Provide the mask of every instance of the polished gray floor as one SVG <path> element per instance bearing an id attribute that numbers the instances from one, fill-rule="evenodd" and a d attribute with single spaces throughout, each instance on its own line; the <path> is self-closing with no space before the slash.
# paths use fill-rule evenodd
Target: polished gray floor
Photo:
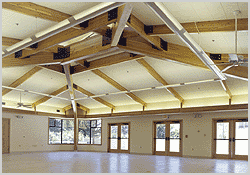
<path id="1" fill-rule="evenodd" d="M 246 173 L 248 170 L 248 161 L 234 160 L 203 159 L 189 158 L 165 156 L 147 155 L 136 155 L 130 154 L 108 153 L 86 152 L 44 152 L 42 153 L 37 152 L 33 153 L 18 153 L 2 154 L 2 172 L 5 173 L 72 173 L 131 173 L 195 173 Z"/>

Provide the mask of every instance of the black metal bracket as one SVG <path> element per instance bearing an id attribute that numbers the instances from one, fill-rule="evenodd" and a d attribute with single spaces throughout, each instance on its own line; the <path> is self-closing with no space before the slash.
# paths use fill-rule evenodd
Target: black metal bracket
<path id="1" fill-rule="evenodd" d="M 87 28 L 89 25 L 89 20 L 85 21 L 79 24 L 81 26 L 79 27 Z"/>
<path id="2" fill-rule="evenodd" d="M 130 52 L 130 56 L 133 57 L 137 56 L 137 54 L 131 53 Z"/>
<path id="3" fill-rule="evenodd" d="M 90 66 L 90 62 L 86 61 L 84 61 L 84 66 L 88 68 Z"/>
<path id="4" fill-rule="evenodd" d="M 77 89 L 77 85 L 73 83 L 73 88 Z M 77 102 L 77 104 L 78 104 L 78 103 Z"/>
<path id="5" fill-rule="evenodd" d="M 58 53 L 53 53 L 53 60 L 62 59 L 70 57 L 70 47 L 65 47 L 67 48 L 58 48 Z"/>
<path id="6" fill-rule="evenodd" d="M 160 39 L 160 47 L 166 51 L 167 51 L 168 43 L 161 38 Z"/>
<path id="7" fill-rule="evenodd" d="M 108 21 L 110 21 L 117 18 L 118 14 L 118 7 L 109 11 L 108 12 Z"/>
<path id="8" fill-rule="evenodd" d="M 118 137 L 118 140 L 121 140 L 121 137 Z"/>
<path id="9" fill-rule="evenodd" d="M 105 45 L 111 44 L 112 36 L 112 29 L 107 29 L 105 33 L 105 35 L 103 35 L 102 40 L 102 46 L 107 46 Z"/>
<path id="10" fill-rule="evenodd" d="M 22 56 L 22 50 L 15 52 L 15 58 L 18 58 Z"/>
<path id="11" fill-rule="evenodd" d="M 144 25 L 144 31 L 146 34 L 153 33 L 153 26 L 151 25 Z"/>
<path id="12" fill-rule="evenodd" d="M 221 60 L 221 54 L 210 54 L 210 58 L 213 60 Z"/>
<path id="13" fill-rule="evenodd" d="M 34 49 L 38 48 L 38 43 L 36 43 L 32 45 L 31 44 L 30 48 L 34 48 Z"/>

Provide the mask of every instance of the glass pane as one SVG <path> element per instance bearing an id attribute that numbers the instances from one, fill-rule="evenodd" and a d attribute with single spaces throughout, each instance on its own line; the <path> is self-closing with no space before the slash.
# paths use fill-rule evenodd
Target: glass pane
<path id="1" fill-rule="evenodd" d="M 110 140 L 111 147 L 109 148 L 113 149 L 117 149 L 117 139 L 110 139 Z"/>
<path id="2" fill-rule="evenodd" d="M 170 138 L 179 138 L 180 126 L 180 124 L 170 124 Z"/>
<path id="3" fill-rule="evenodd" d="M 121 150 L 128 150 L 128 139 L 121 139 Z"/>
<path id="4" fill-rule="evenodd" d="M 63 120 L 62 123 L 63 124 L 62 129 L 62 143 L 66 144 L 73 143 L 74 143 L 74 120 Z"/>
<path id="5" fill-rule="evenodd" d="M 101 144 L 101 128 L 91 128 L 91 144 Z"/>
<path id="6" fill-rule="evenodd" d="M 97 121 L 96 120 L 92 120 L 91 123 L 91 127 L 96 127 L 97 125 Z"/>
<path id="7" fill-rule="evenodd" d="M 111 138 L 118 138 L 118 126 L 111 126 Z"/>
<path id="8" fill-rule="evenodd" d="M 164 138 L 165 140 L 165 124 L 156 124 L 156 138 Z"/>
<path id="9" fill-rule="evenodd" d="M 225 122 L 221 123 L 217 123 L 217 129 L 216 133 L 217 131 L 217 137 L 215 138 L 220 139 L 229 139 L 229 122 Z"/>
<path id="10" fill-rule="evenodd" d="M 52 144 L 61 144 L 61 128 L 59 127 L 50 127 L 49 130 L 49 143 Z"/>
<path id="11" fill-rule="evenodd" d="M 216 154 L 229 154 L 229 140 L 216 140 Z"/>
<path id="12" fill-rule="evenodd" d="M 121 125 L 121 138 L 128 138 L 128 125 Z"/>
<path id="13" fill-rule="evenodd" d="M 78 143 L 81 144 L 90 144 L 90 121 L 84 120 L 79 120 L 79 134 L 78 139 L 79 137 Z"/>
<path id="14" fill-rule="evenodd" d="M 170 152 L 179 152 L 180 140 L 178 139 L 170 139 Z"/>
<path id="15" fill-rule="evenodd" d="M 235 143 L 235 155 L 248 155 L 248 140 L 236 140 Z"/>
<path id="16" fill-rule="evenodd" d="M 236 133 L 235 138 L 236 139 L 248 139 L 248 122 L 236 122 L 235 129 L 235 135 Z"/>
<path id="17" fill-rule="evenodd" d="M 49 119 L 49 126 L 55 126 L 55 119 Z"/>
<path id="18" fill-rule="evenodd" d="M 156 151 L 165 151 L 165 139 L 156 139 Z"/>
<path id="19" fill-rule="evenodd" d="M 57 127 L 61 127 L 61 119 L 55 119 L 55 126 Z"/>
<path id="20" fill-rule="evenodd" d="M 97 127 L 101 127 L 101 120 L 97 120 Z"/>

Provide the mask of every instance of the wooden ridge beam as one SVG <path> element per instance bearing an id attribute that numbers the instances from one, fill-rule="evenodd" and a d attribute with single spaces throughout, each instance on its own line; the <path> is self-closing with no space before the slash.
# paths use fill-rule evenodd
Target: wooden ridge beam
<path id="1" fill-rule="evenodd" d="M 142 59 L 137 60 L 137 62 L 141 64 L 155 79 L 163 85 L 169 85 L 151 66 L 142 58 Z M 166 88 L 170 91 L 171 95 L 172 93 L 182 104 L 184 100 L 174 89 L 175 88 L 169 87 L 171 88 Z"/>
<path id="2" fill-rule="evenodd" d="M 115 25 L 112 29 L 112 37 L 111 46 L 115 46 L 117 45 L 119 41 L 126 24 L 126 22 L 127 22 L 130 15 L 132 11 L 132 5 L 130 3 L 126 3 L 125 5 L 118 7 L 118 14 L 117 21 Z"/>
<path id="3" fill-rule="evenodd" d="M 74 91 L 75 90 L 76 90 L 80 92 L 85 95 L 90 96 L 96 95 L 90 92 L 75 84 L 73 84 Z M 115 109 L 115 106 L 99 97 L 94 97 L 93 99 L 98 102 L 99 102 L 104 105 L 112 109 Z"/>
<path id="4" fill-rule="evenodd" d="M 52 21 L 59 22 L 71 17 L 71 15 L 55 10 L 33 3 L 29 2 L 2 2 L 2 8 L 10 10 L 30 16 L 37 17 L 44 19 Z"/>
<path id="5" fill-rule="evenodd" d="M 97 29 L 108 25 L 109 24 L 116 22 L 117 20 L 116 18 L 109 21 L 108 12 L 105 13 L 100 15 L 94 18 L 89 20 L 88 24 L 89 25 L 84 28 L 81 29 L 81 30 L 73 28 L 70 28 L 52 36 L 39 42 L 38 43 L 38 47 L 34 50 L 23 52 L 22 56 L 19 57 L 20 59 L 28 56 L 33 55 L 37 53 L 47 49 L 51 47 L 55 46 L 66 41 L 74 38 L 89 32 L 93 31 Z"/>
<path id="6" fill-rule="evenodd" d="M 206 21 L 196 22 L 196 25 L 195 22 L 183 23 L 180 24 L 185 28 L 185 30 L 189 33 L 196 33 L 201 32 L 199 33 L 208 32 L 222 32 L 235 31 L 235 19 L 230 19 L 226 20 L 222 20 L 210 21 Z M 171 29 L 169 29 L 167 25 L 153 25 L 151 26 L 150 26 L 152 30 L 148 33 L 148 35 L 155 36 L 169 34 L 174 34 Z M 244 30 L 248 30 L 248 18 L 239 18 L 241 19 L 237 19 L 237 30 L 240 31 Z"/>
<path id="7" fill-rule="evenodd" d="M 106 81 L 114 87 L 121 91 L 128 91 L 127 89 L 122 86 L 114 80 L 102 72 L 98 69 L 96 69 L 91 71 Z M 133 99 L 135 101 L 143 105 L 144 106 L 146 106 L 146 102 L 145 102 L 134 94 L 132 93 L 126 93 L 126 95 Z"/>
<path id="8" fill-rule="evenodd" d="M 77 107 L 78 108 L 83 110 L 87 112 L 91 111 L 90 110 L 90 109 L 78 103 L 76 103 Z M 69 105 L 63 108 L 66 112 L 67 111 L 73 108 L 72 105 L 72 104 Z"/>
<path id="9" fill-rule="evenodd" d="M 37 106 L 43 103 L 52 98 L 53 97 L 50 97 L 46 96 L 42 98 L 32 104 L 32 106 Z M 63 87 L 49 94 L 52 95 L 56 96 L 62 93 L 68 89 L 67 86 L 63 86 Z"/>
<path id="10" fill-rule="evenodd" d="M 32 76 L 36 73 L 42 69 L 42 68 L 35 66 L 37 67 L 32 68 L 31 70 L 27 72 L 22 76 L 15 81 L 11 84 L 8 86 L 11 87 L 16 88 L 17 87 L 23 83 Z M 2 91 L 2 96 L 6 95 L 8 92 L 13 91 L 10 89 L 5 89 L 3 90 Z"/>

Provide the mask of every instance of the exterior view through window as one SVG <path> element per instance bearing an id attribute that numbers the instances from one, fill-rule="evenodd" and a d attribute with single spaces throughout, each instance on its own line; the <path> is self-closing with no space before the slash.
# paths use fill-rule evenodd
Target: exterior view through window
<path id="1" fill-rule="evenodd" d="M 49 144 L 73 144 L 74 142 L 74 120 L 72 119 L 56 119 L 50 118 L 49 121 Z"/>
<path id="2" fill-rule="evenodd" d="M 78 144 L 101 144 L 101 120 L 79 120 L 79 135 Z"/>

